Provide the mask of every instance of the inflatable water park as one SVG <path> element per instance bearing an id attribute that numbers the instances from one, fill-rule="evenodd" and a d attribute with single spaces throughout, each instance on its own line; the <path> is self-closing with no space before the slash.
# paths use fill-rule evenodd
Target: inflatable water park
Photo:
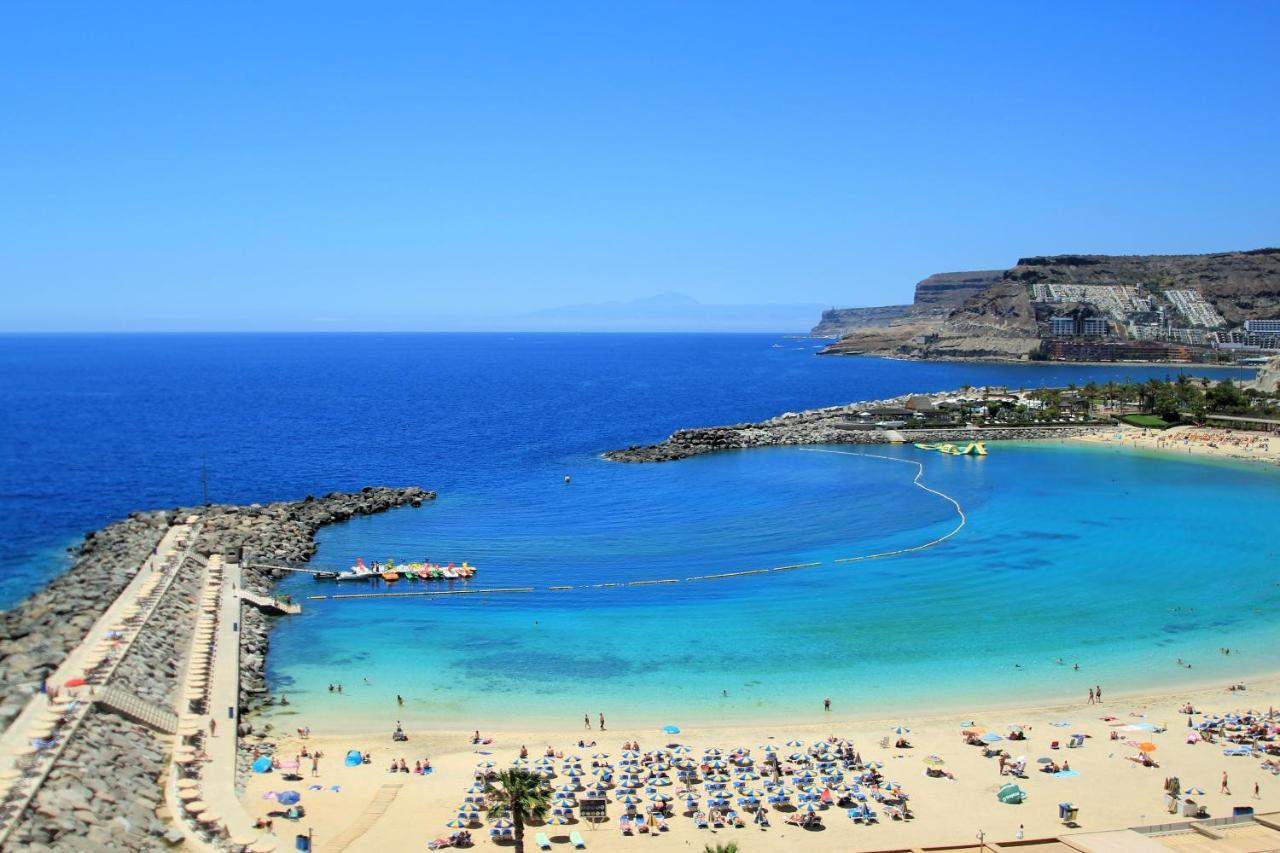
<path id="1" fill-rule="evenodd" d="M 984 456 L 988 454 L 983 442 L 971 442 L 962 446 L 949 443 L 932 444 L 926 443 L 915 443 L 915 447 L 922 450 L 934 451 L 950 455 L 965 455 Z"/>

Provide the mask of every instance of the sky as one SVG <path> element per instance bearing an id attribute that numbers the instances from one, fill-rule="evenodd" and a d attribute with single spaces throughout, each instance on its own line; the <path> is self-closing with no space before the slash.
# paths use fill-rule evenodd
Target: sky
<path id="1" fill-rule="evenodd" d="M 0 331 L 420 330 L 511 325 L 559 306 L 627 302 L 669 293 L 703 305 L 873 305 L 909 301 L 914 282 L 934 272 L 1009 267 L 1021 256 L 1056 253 L 1190 253 L 1280 245 L 1279 2 L 923 3 L 785 2 L 291 3 L 9 3 L 0 8 Z"/>

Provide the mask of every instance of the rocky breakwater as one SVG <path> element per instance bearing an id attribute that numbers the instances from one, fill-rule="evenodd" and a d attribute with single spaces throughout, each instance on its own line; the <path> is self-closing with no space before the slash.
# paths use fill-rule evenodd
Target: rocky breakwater
<path id="1" fill-rule="evenodd" d="M 789 412 L 762 422 L 678 430 L 661 443 L 649 445 L 633 445 L 627 448 L 605 452 L 604 458 L 619 462 L 653 462 L 670 461 L 717 451 L 769 446 L 835 443 L 884 443 L 886 439 L 880 430 L 851 430 L 846 428 L 849 416 L 865 409 L 903 405 L 909 397 L 904 396 L 880 401 L 868 401 L 795 413 Z"/>
<path id="2" fill-rule="evenodd" d="M 221 553 L 237 560 L 247 552 L 288 560 L 305 560 L 315 552 L 314 534 L 321 526 L 402 506 L 418 506 L 436 495 L 417 487 L 399 489 L 370 487 L 355 493 L 336 493 L 300 501 L 247 506 L 218 505 L 136 515 L 88 536 L 73 569 L 75 584 L 63 576 L 4 616 L 4 628 L 21 639 L 37 632 L 60 612 L 69 622 L 74 609 L 89 609 L 97 617 L 137 571 L 173 519 L 198 514 L 202 526 L 193 550 L 202 554 Z M 163 786 L 169 754 L 168 738 L 97 706 L 92 710 L 53 767 L 47 781 L 14 828 L 9 842 L 30 850 L 154 850 L 182 837 L 165 818 Z M 172 582 L 117 669 L 110 683 L 160 707 L 174 708 L 198 608 L 204 565 L 190 558 L 178 568 Z M 252 607 L 243 608 L 242 635 L 242 704 L 252 707 L 266 698 L 263 664 L 267 645 L 268 619 Z M 93 620 L 77 617 L 78 631 L 50 632 L 59 641 L 56 647 L 39 647 L 55 667 L 84 634 Z M 274 580 L 266 573 L 249 571 L 244 574 L 244 586 L 269 595 Z M 29 695 L 29 685 L 13 700 L 19 702 Z M 70 604 L 58 601 L 57 593 L 73 597 Z M 18 654 L 5 648 L 6 661 Z"/>
<path id="3" fill-rule="evenodd" d="M 604 458 L 617 462 L 640 463 L 672 461 L 712 452 L 772 446 L 831 444 L 888 444 L 885 431 L 864 426 L 852 428 L 849 416 L 870 409 L 904 406 L 914 394 L 885 400 L 861 402 L 795 413 L 786 413 L 762 422 L 679 430 L 660 443 L 648 445 L 636 445 L 603 453 Z M 1095 432 L 1098 427 L 1089 425 L 1071 426 L 1047 425 L 1040 427 L 961 427 L 901 430 L 902 434 L 910 442 L 1024 440 L 1057 439 Z"/>
<path id="4" fill-rule="evenodd" d="M 68 570 L 9 611 L 0 614 L 0 729 L 7 728 L 33 692 L 61 663 L 134 576 L 165 533 L 173 517 L 172 511 L 138 512 L 125 519 L 88 534 L 73 550 L 73 560 Z"/>
<path id="5" fill-rule="evenodd" d="M 195 549 L 204 555 L 220 553 L 229 560 L 244 563 L 255 558 L 271 561 L 303 562 L 313 556 L 316 550 L 315 534 L 321 527 L 345 521 L 357 516 L 375 514 L 403 506 L 420 506 L 436 497 L 436 493 L 414 486 L 402 488 L 367 487 L 358 492 L 347 493 L 335 492 L 317 498 L 309 496 L 300 501 L 247 505 L 216 505 L 202 510 L 204 521 Z M 244 608 L 241 638 L 241 712 L 253 712 L 269 702 L 264 667 L 270 618 L 253 608 Z M 242 576 L 243 588 L 268 597 L 281 573 L 247 569 Z"/>

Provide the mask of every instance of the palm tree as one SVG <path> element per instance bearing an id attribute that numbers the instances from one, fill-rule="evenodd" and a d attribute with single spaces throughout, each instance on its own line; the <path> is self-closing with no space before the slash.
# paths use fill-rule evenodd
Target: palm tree
<path id="1" fill-rule="evenodd" d="M 498 772 L 496 780 L 486 784 L 485 791 L 489 805 L 489 818 L 494 819 L 508 814 L 513 824 L 515 848 L 517 853 L 523 853 L 524 826 L 527 820 L 542 820 L 551 804 L 551 792 L 544 788 L 541 776 L 525 768 L 513 768 Z"/>
<path id="2" fill-rule="evenodd" d="M 723 844 L 717 843 L 713 845 L 708 843 L 704 848 L 704 853 L 738 853 L 738 846 L 736 842 L 730 842 Z"/>

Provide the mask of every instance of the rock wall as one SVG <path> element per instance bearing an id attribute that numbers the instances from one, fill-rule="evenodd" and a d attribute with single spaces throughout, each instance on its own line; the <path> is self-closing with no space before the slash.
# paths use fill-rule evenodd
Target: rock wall
<path id="1" fill-rule="evenodd" d="M 131 580 L 163 536 L 172 518 L 171 512 L 140 512 L 85 536 L 69 569 L 12 609 L 0 614 L 0 729 L 7 728 L 32 692 L 60 665 L 70 650 L 80 643 L 87 631 Z"/>
<path id="2" fill-rule="evenodd" d="M 672 461 L 712 452 L 771 446 L 831 444 L 885 444 L 887 440 L 883 431 L 876 429 L 849 429 L 847 416 L 866 409 L 904 405 L 913 394 L 886 400 L 862 402 L 795 413 L 786 413 L 762 422 L 678 430 L 662 442 L 649 445 L 635 445 L 603 454 L 606 459 L 619 462 L 636 463 Z M 932 442 L 945 441 L 991 441 L 1010 438 L 1027 439 L 1057 438 L 1092 432 L 1097 428 L 1092 426 L 1070 427 L 1047 426 L 1021 428 L 999 427 L 984 428 L 916 429 L 903 431 L 910 441 Z"/>
<path id="3" fill-rule="evenodd" d="M 875 335 L 881 329 L 941 320 L 951 310 L 962 304 L 966 298 L 984 290 L 999 280 L 1004 270 L 941 273 L 932 275 L 916 284 L 913 304 L 875 307 L 830 309 L 823 312 L 820 322 L 810 333 L 816 336 L 842 336 L 857 332 L 870 332 Z"/>
<path id="4" fill-rule="evenodd" d="M 356 493 L 336 493 L 300 501 L 246 506 L 220 505 L 138 514 L 87 536 L 73 570 L 3 616 L 3 628 L 15 647 L 5 643 L 3 665 L 10 675 L 6 705 L 10 722 L 30 693 L 31 671 L 48 674 L 83 637 L 87 629 L 135 574 L 173 519 L 199 513 L 203 524 L 194 549 L 203 554 L 221 553 L 239 559 L 245 552 L 285 560 L 305 560 L 315 553 L 314 534 L 325 525 L 406 505 L 419 506 L 436 495 L 417 487 L 400 488 L 370 487 Z M 153 850 L 165 847 L 164 837 L 170 830 L 157 811 L 163 800 L 163 776 L 169 759 L 165 742 L 151 730 L 95 708 L 69 743 L 9 840 L 16 850 Z M 189 559 L 182 566 L 110 682 L 157 704 L 173 707 L 197 614 L 204 567 Z M 248 605 L 242 610 L 241 651 L 242 710 L 251 710 L 268 701 L 264 667 L 269 619 Z M 247 571 L 243 586 L 269 595 L 275 580 L 265 572 Z M 61 630 L 61 621 L 77 627 Z"/>

